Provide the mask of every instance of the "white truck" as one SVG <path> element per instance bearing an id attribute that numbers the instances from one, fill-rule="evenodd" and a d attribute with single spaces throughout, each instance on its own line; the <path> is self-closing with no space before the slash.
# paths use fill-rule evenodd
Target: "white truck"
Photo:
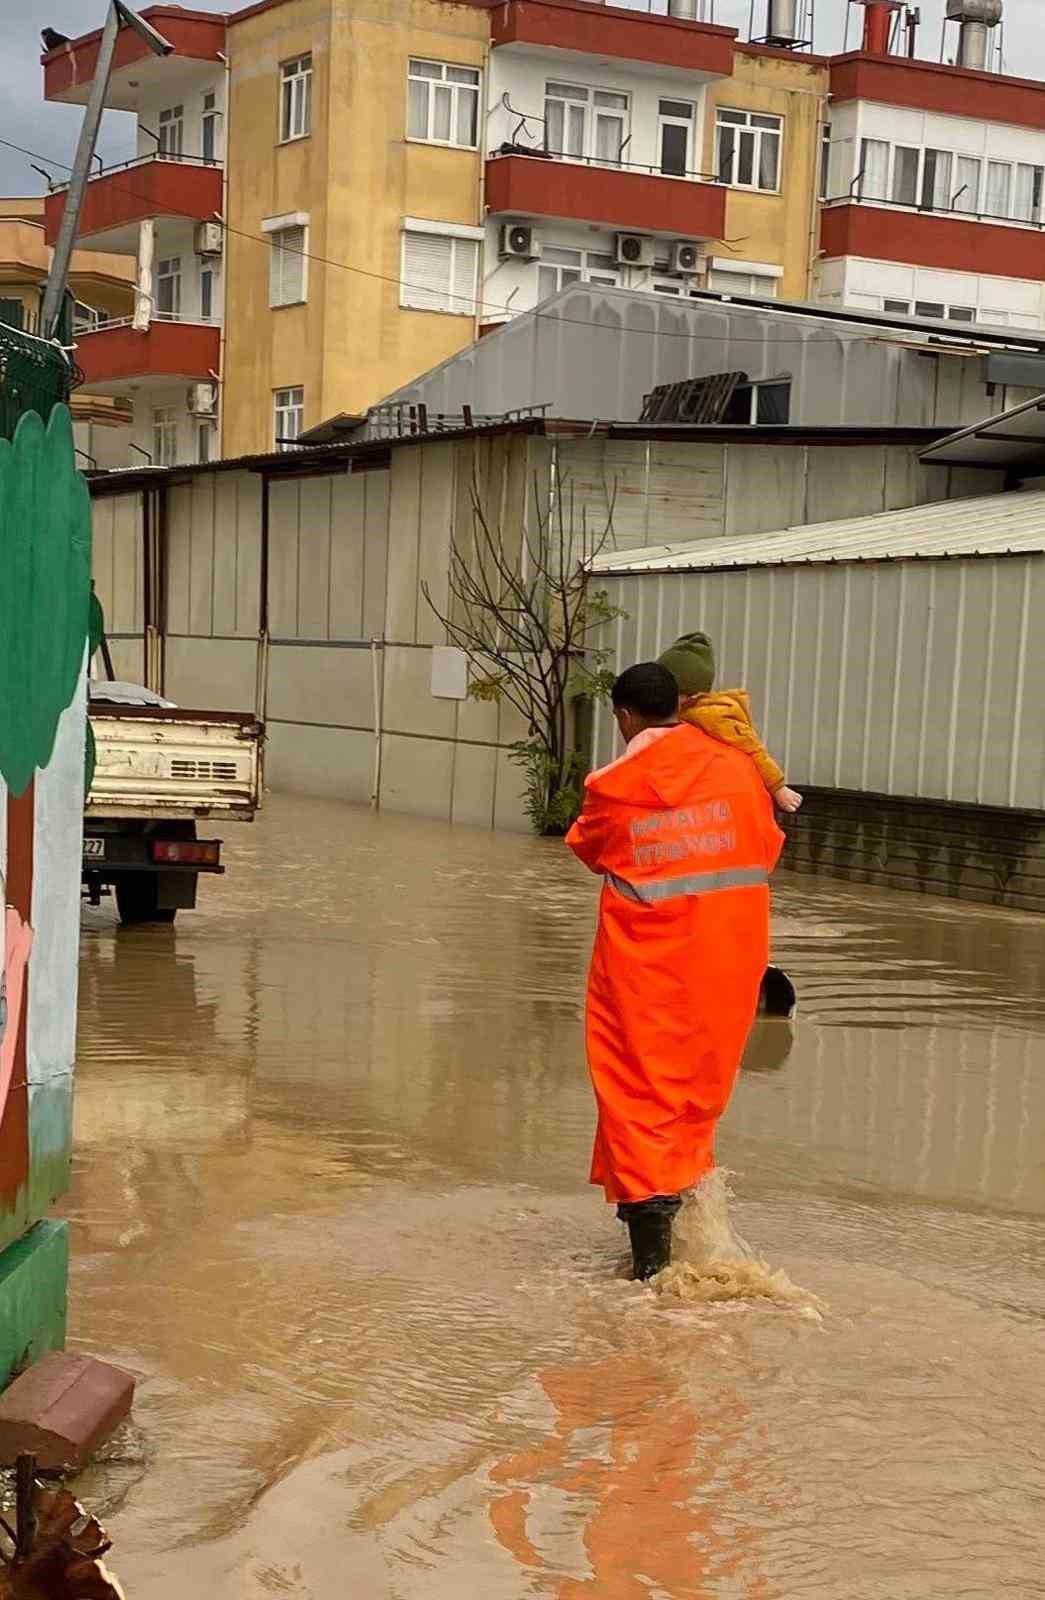
<path id="1" fill-rule="evenodd" d="M 220 839 L 198 837 L 198 822 L 251 821 L 261 803 L 263 728 L 252 713 L 183 710 L 148 690 L 122 682 L 92 681 L 89 687 L 89 717 L 95 745 L 94 768 L 85 804 L 82 883 L 91 904 L 99 904 L 103 893 L 111 888 L 123 923 L 172 922 L 177 910 L 195 907 L 198 875 L 223 873 Z"/>

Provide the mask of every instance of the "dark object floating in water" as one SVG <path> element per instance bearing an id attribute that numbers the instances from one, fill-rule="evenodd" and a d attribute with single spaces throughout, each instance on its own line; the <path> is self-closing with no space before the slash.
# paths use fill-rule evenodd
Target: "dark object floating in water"
<path id="1" fill-rule="evenodd" d="M 789 977 L 778 967 L 768 966 L 763 977 L 759 999 L 759 1013 L 766 1016 L 789 1018 L 793 1015 L 796 1003 L 796 994 L 794 986 Z"/>

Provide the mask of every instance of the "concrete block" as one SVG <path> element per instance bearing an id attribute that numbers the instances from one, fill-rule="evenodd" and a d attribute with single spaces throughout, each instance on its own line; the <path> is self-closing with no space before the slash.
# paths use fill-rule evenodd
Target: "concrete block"
<path id="1" fill-rule="evenodd" d="M 20 1454 L 32 1453 L 43 1470 L 83 1466 L 130 1412 L 136 1383 L 129 1373 L 88 1356 L 66 1352 L 51 1352 L 17 1378 L 0 1398 L 0 1466 L 12 1466 Z"/>

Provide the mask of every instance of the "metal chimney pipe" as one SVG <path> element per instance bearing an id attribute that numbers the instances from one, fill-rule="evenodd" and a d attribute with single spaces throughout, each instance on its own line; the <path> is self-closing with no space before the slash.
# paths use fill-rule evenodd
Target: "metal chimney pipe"
<path id="1" fill-rule="evenodd" d="M 1002 20 L 1002 0 L 947 0 L 947 18 L 959 22 L 959 37 L 957 66 L 982 71 L 987 69 L 990 50 L 990 31 Z"/>
<path id="2" fill-rule="evenodd" d="M 668 15 L 679 19 L 697 21 L 701 20 L 700 15 L 700 0 L 668 0 Z"/>
<path id="3" fill-rule="evenodd" d="M 870 0 L 865 6 L 865 16 L 863 40 L 863 53 L 878 55 L 888 55 L 893 12 L 896 8 L 892 0 Z"/>

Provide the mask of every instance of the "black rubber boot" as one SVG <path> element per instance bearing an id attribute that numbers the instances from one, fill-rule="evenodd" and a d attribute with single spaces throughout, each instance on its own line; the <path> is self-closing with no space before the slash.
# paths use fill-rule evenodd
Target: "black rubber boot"
<path id="1" fill-rule="evenodd" d="M 682 1204 L 679 1196 L 656 1196 L 648 1201 L 618 1205 L 618 1216 L 627 1223 L 632 1253 L 634 1277 L 640 1281 L 647 1281 L 670 1264 L 673 1219 Z"/>

